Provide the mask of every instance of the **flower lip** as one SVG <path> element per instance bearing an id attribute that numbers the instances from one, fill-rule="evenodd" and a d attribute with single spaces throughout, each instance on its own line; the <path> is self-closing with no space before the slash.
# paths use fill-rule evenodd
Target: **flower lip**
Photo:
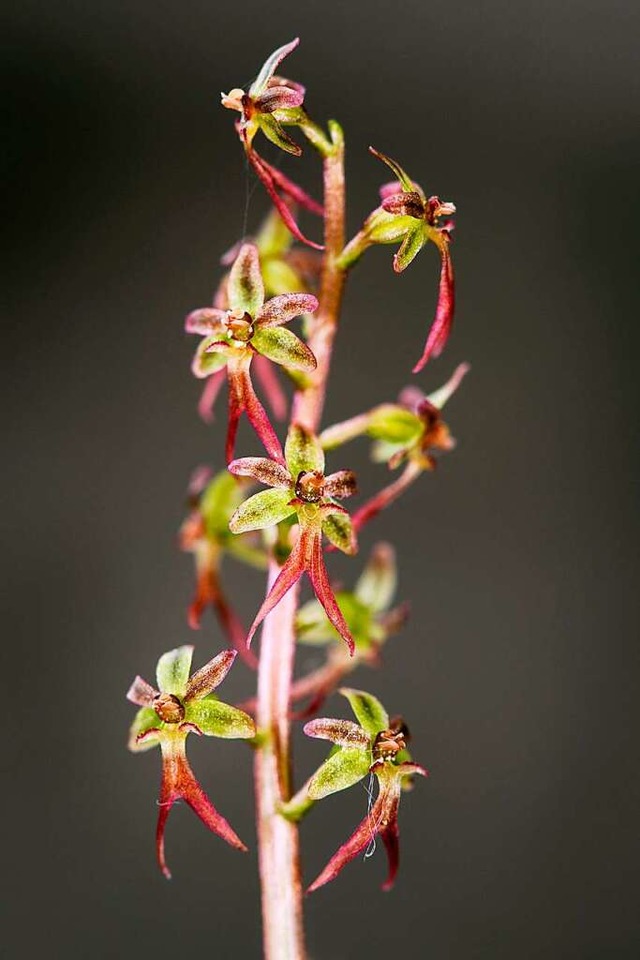
<path id="1" fill-rule="evenodd" d="M 221 102 L 224 107 L 242 112 L 243 110 L 243 102 L 246 95 L 244 90 L 240 88 L 234 88 L 227 93 L 229 94 L 221 93 Z"/>
<path id="2" fill-rule="evenodd" d="M 374 761 L 385 760 L 394 760 L 399 752 L 406 748 L 406 742 L 402 730 L 387 729 L 377 733 L 372 749 L 372 753 Z"/>
<path id="3" fill-rule="evenodd" d="M 181 700 L 175 694 L 161 693 L 154 698 L 153 707 L 159 718 L 164 722 L 170 724 L 177 724 L 184 720 L 185 714 L 185 709 Z"/>
<path id="4" fill-rule="evenodd" d="M 316 503 L 322 500 L 325 476 L 321 471 L 314 470 L 310 471 L 301 471 L 296 479 L 295 490 L 296 496 L 305 503 Z"/>
<path id="5" fill-rule="evenodd" d="M 252 339 L 254 332 L 254 327 L 252 318 L 249 313 L 245 312 L 241 314 L 230 311 L 227 316 L 225 323 L 227 330 L 233 339 L 245 343 Z"/>

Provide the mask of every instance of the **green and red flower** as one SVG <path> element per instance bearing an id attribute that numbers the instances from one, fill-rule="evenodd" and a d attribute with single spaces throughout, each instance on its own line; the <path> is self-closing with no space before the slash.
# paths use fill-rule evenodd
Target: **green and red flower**
<path id="1" fill-rule="evenodd" d="M 359 233 L 352 239 L 344 250 L 339 261 L 342 268 L 354 264 L 366 249 L 374 244 L 401 243 L 393 259 L 393 268 L 398 273 L 402 272 L 413 260 L 425 244 L 430 241 L 436 245 L 440 253 L 441 267 L 438 298 L 435 317 L 428 334 L 422 356 L 413 369 L 414 374 L 419 372 L 430 358 L 439 356 L 449 336 L 454 314 L 454 278 L 449 246 L 453 223 L 448 219 L 440 225 L 441 217 L 448 218 L 456 212 L 453 203 L 441 202 L 437 196 L 427 197 L 419 185 L 413 181 L 396 161 L 370 147 L 370 151 L 393 171 L 398 180 L 381 187 L 380 194 L 382 203 L 368 217 Z"/>
<path id="2" fill-rule="evenodd" d="M 285 152 L 296 157 L 302 154 L 301 147 L 289 137 L 283 127 L 299 124 L 305 120 L 303 108 L 305 88 L 300 84 L 276 75 L 275 71 L 283 59 L 299 45 L 299 37 L 272 52 L 264 63 L 257 77 L 247 92 L 240 88 L 234 88 L 228 94 L 222 93 L 222 106 L 240 112 L 240 118 L 236 123 L 236 128 L 249 162 L 268 193 L 283 221 L 294 236 L 302 242 L 321 251 L 322 246 L 306 238 L 299 227 L 286 200 L 291 200 L 319 216 L 323 216 L 323 208 L 301 188 L 284 175 L 278 168 L 268 163 L 255 149 L 253 142 L 258 130 L 272 143 Z"/>
<path id="3" fill-rule="evenodd" d="M 234 460 L 229 465 L 230 472 L 237 476 L 250 477 L 273 488 L 253 495 L 236 510 L 229 523 L 231 531 L 238 534 L 270 527 L 295 516 L 298 523 L 297 538 L 290 553 L 253 622 L 247 638 L 249 644 L 259 624 L 306 571 L 317 596 L 330 621 L 348 645 L 351 653 L 355 650 L 354 640 L 333 593 L 324 561 L 322 543 L 323 534 L 337 548 L 352 555 L 358 547 L 349 515 L 336 501 L 353 495 L 356 491 L 356 478 L 354 472 L 343 470 L 324 476 L 325 458 L 317 437 L 295 423 L 289 430 L 285 448 L 285 464 L 272 460 L 251 457 Z"/>
<path id="4" fill-rule="evenodd" d="M 129 748 L 136 753 L 159 745 L 162 753 L 162 778 L 158 805 L 159 809 L 156 833 L 156 849 L 159 866 L 167 878 L 172 877 L 165 860 L 164 837 L 166 823 L 172 806 L 179 800 L 184 800 L 208 828 L 237 849 L 246 851 L 246 847 L 226 820 L 215 808 L 195 777 L 186 757 L 186 739 L 189 733 L 226 738 L 252 739 L 256 734 L 254 721 L 244 712 L 220 701 L 212 693 L 224 679 L 238 654 L 233 650 L 225 650 L 189 677 L 193 648 L 189 645 L 169 651 L 160 658 L 157 667 L 157 690 L 139 675 L 135 678 L 127 694 L 128 700 L 140 707 L 130 730 Z"/>
<path id="5" fill-rule="evenodd" d="M 226 454 L 228 462 L 233 458 L 239 419 L 244 411 L 271 458 L 284 463 L 281 446 L 265 411 L 256 395 L 251 381 L 250 370 L 253 357 L 259 354 L 274 362 L 300 371 L 314 371 L 317 361 L 307 345 L 284 326 L 298 315 L 315 312 L 319 303 L 314 296 L 304 293 L 294 293 L 277 296 L 266 301 L 257 247 L 249 242 L 242 246 L 230 271 L 227 289 L 229 309 L 210 307 L 195 310 L 186 317 L 185 326 L 186 332 L 198 334 L 204 337 L 196 352 L 192 366 L 195 377 L 204 378 L 226 367 L 229 390 L 229 406 Z"/>
<path id="6" fill-rule="evenodd" d="M 379 787 L 378 796 L 368 813 L 349 838 L 338 850 L 307 890 L 312 892 L 336 878 L 345 866 L 368 847 L 378 835 L 386 846 L 389 868 L 383 889 L 388 890 L 393 886 L 399 865 L 399 843 L 398 812 L 402 789 L 407 786 L 407 778 L 415 775 L 428 776 L 427 770 L 412 762 L 407 751 L 408 730 L 400 717 L 391 719 L 378 699 L 362 690 L 344 689 L 340 693 L 347 698 L 358 722 L 341 719 L 318 718 L 307 723 L 303 731 L 310 737 L 328 740 L 335 746 L 327 759 L 310 779 L 306 788 L 308 799 L 314 802 L 355 785 L 371 773 L 377 778 Z"/>

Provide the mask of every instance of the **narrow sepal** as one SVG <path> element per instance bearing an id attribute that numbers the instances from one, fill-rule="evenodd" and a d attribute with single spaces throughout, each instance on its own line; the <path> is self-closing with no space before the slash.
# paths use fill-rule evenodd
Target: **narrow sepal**
<path id="1" fill-rule="evenodd" d="M 248 160 L 265 188 L 281 218 L 293 236 L 301 242 L 317 250 L 324 250 L 323 246 L 314 242 L 305 236 L 300 229 L 285 199 L 280 195 L 280 191 L 302 202 L 301 197 L 305 196 L 307 200 L 306 206 L 317 212 L 318 205 L 299 188 L 281 174 L 261 157 L 257 153 L 251 146 L 247 145 L 246 148 Z"/>
<path id="2" fill-rule="evenodd" d="M 381 731 L 389 728 L 389 717 L 386 710 L 377 698 L 367 692 L 350 688 L 343 688 L 339 691 L 349 702 L 352 710 L 362 728 L 373 738 Z"/>
<path id="3" fill-rule="evenodd" d="M 306 530 L 301 530 L 295 545 L 257 613 L 247 636 L 247 646 L 249 646 L 256 630 L 265 618 L 299 579 L 303 572 L 305 565 L 305 556 L 309 548 Z"/>
<path id="4" fill-rule="evenodd" d="M 383 162 L 386 166 L 390 168 L 397 178 L 401 185 L 404 192 L 414 192 L 415 188 L 414 183 L 401 166 L 393 159 L 381 152 L 370 146 L 369 151 L 371 154 Z"/>
<path id="5" fill-rule="evenodd" d="M 138 675 L 134 679 L 126 695 L 126 697 L 130 702 L 142 707 L 147 707 L 152 706 L 157 692 L 145 679 Z"/>
<path id="6" fill-rule="evenodd" d="M 359 747 L 341 748 L 327 759 L 310 779 L 308 787 L 308 794 L 310 798 L 317 801 L 339 791 L 349 788 L 366 777 L 369 771 L 370 759 L 370 751 Z"/>
<path id="7" fill-rule="evenodd" d="M 196 724 L 205 735 L 223 738 L 237 738 L 250 739 L 256 735 L 255 723 L 251 717 L 236 707 L 226 704 L 214 697 L 205 697 L 207 698 L 192 701 L 187 704 L 186 715 L 188 721 Z"/>
<path id="8" fill-rule="evenodd" d="M 230 272 L 227 287 L 229 303 L 232 309 L 237 312 L 244 311 L 253 318 L 257 316 L 264 302 L 264 287 L 260 267 L 258 250 L 253 243 L 242 244 Z"/>
<path id="9" fill-rule="evenodd" d="M 198 412 L 202 420 L 206 423 L 211 423 L 214 419 L 213 411 L 217 397 L 226 379 L 224 369 L 221 367 L 208 377 L 205 384 L 198 402 Z"/>
<path id="10" fill-rule="evenodd" d="M 258 327 L 255 331 L 252 340 L 252 346 L 259 353 L 276 363 L 298 370 L 310 372 L 316 369 L 317 363 L 315 356 L 308 346 L 291 331 L 283 327 L 262 328 Z"/>
<path id="11" fill-rule="evenodd" d="M 175 802 L 182 799 L 188 804 L 207 827 L 231 845 L 243 851 L 247 849 L 226 820 L 218 812 L 196 779 L 184 753 L 184 742 L 174 742 L 163 746 L 163 768 L 156 833 L 156 844 L 158 863 L 165 876 L 170 879 L 171 875 L 166 862 L 164 844 L 165 827 L 171 809 Z"/>
<path id="12" fill-rule="evenodd" d="M 278 48 L 266 59 L 257 76 L 249 89 L 249 93 L 251 97 L 256 97 L 262 93 L 267 87 L 277 68 L 283 59 L 291 53 L 298 45 L 300 41 L 298 37 L 290 42 Z"/>
<path id="13" fill-rule="evenodd" d="M 279 326 L 305 313 L 314 313 L 318 307 L 318 299 L 314 296 L 300 293 L 278 295 L 272 298 L 265 303 L 256 322 L 256 327 L 261 328 Z"/>
<path id="14" fill-rule="evenodd" d="M 316 596 L 323 607 L 330 621 L 347 644 L 351 657 L 355 652 L 355 642 L 334 595 L 325 566 L 322 550 L 321 535 L 314 535 L 311 553 L 311 563 L 308 571 Z"/>
<path id="15" fill-rule="evenodd" d="M 396 776 L 381 782 L 379 794 L 372 808 L 350 837 L 339 849 L 306 892 L 312 892 L 336 878 L 343 868 L 368 846 L 377 834 L 381 837 L 386 847 L 389 865 L 387 878 L 383 886 L 383 890 L 389 890 L 394 882 L 398 867 L 398 830 L 397 819 L 400 794 L 400 781 Z"/>
<path id="16" fill-rule="evenodd" d="M 229 525 L 230 530 L 236 534 L 243 533 L 252 530 L 264 529 L 280 522 L 295 512 L 295 508 L 291 506 L 291 490 L 269 489 L 255 494 L 242 503 L 232 516 Z"/>
<path id="17" fill-rule="evenodd" d="M 455 302 L 453 268 L 449 248 L 449 240 L 441 233 L 436 233 L 440 239 L 436 241 L 440 251 L 441 259 L 441 268 L 438 299 L 435 318 L 429 332 L 422 356 L 413 369 L 413 373 L 418 373 L 431 357 L 438 357 L 441 353 L 450 334 L 453 318 Z"/>
<path id="18" fill-rule="evenodd" d="M 275 418 L 282 421 L 286 418 L 288 400 L 272 364 L 266 357 L 256 354 L 253 365 L 256 376 L 267 398 L 268 403 Z"/>
<path id="19" fill-rule="evenodd" d="M 371 738 L 359 725 L 350 720 L 327 718 L 317 718 L 306 723 L 303 729 L 307 736 L 319 739 L 328 740 L 342 747 L 357 747 L 361 749 L 368 749 L 371 745 Z M 367 767 L 371 764 L 369 760 Z"/>
<path id="20" fill-rule="evenodd" d="M 229 472 L 235 476 L 250 477 L 270 487 L 288 489 L 292 487 L 293 480 L 287 469 L 280 464 L 267 458 L 251 457 L 234 459 L 228 466 Z"/>
<path id="21" fill-rule="evenodd" d="M 427 395 L 426 399 L 440 411 L 459 387 L 462 381 L 471 368 L 469 363 L 462 363 L 457 366 L 448 381 L 439 389 Z"/>
<path id="22" fill-rule="evenodd" d="M 161 656 L 158 662 L 156 672 L 158 688 L 163 693 L 172 694 L 180 698 L 185 697 L 194 649 L 193 645 L 184 645 L 167 652 Z"/>
<path id="23" fill-rule="evenodd" d="M 323 450 L 317 437 L 301 425 L 294 423 L 289 429 L 285 445 L 285 459 L 289 470 L 293 478 L 297 478 L 299 472 L 324 471 L 325 460 Z"/>
<path id="24" fill-rule="evenodd" d="M 198 700 L 208 695 L 220 685 L 232 667 L 237 655 L 237 650 L 224 650 L 194 673 L 187 682 L 185 700 Z"/>

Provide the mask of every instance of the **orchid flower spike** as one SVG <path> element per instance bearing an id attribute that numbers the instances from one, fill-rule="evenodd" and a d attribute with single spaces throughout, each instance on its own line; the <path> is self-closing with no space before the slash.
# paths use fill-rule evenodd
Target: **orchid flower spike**
<path id="1" fill-rule="evenodd" d="M 259 354 L 278 364 L 283 364 L 295 370 L 312 371 L 316 368 L 316 359 L 307 345 L 283 325 L 304 313 L 314 313 L 319 301 L 310 294 L 294 293 L 277 296 L 266 301 L 257 247 L 247 242 L 240 249 L 229 274 L 228 287 L 229 310 L 214 307 L 198 309 L 188 315 L 185 322 L 186 331 L 204 337 L 195 354 L 192 369 L 195 377 L 204 378 L 226 367 L 229 390 L 229 416 L 226 446 L 227 461 L 233 460 L 236 435 L 240 416 L 245 410 L 254 429 L 271 457 L 279 463 L 284 463 L 281 445 L 262 405 L 255 394 L 250 375 L 251 360 Z"/>
<path id="2" fill-rule="evenodd" d="M 296 157 L 301 155 L 302 149 L 286 133 L 284 127 L 299 124 L 305 119 L 303 107 L 305 88 L 300 84 L 276 75 L 275 71 L 283 59 L 299 45 L 299 37 L 272 52 L 267 59 L 247 92 L 240 88 L 234 88 L 228 93 L 221 93 L 223 107 L 237 111 L 240 115 L 236 128 L 248 159 L 287 227 L 298 240 L 318 250 L 324 248 L 308 239 L 301 233 L 286 199 L 294 201 L 312 212 L 322 216 L 324 209 L 301 188 L 290 180 L 277 168 L 265 161 L 256 151 L 253 142 L 258 130 L 281 150 Z"/>
<path id="3" fill-rule="evenodd" d="M 356 493 L 356 477 L 351 471 L 343 470 L 324 476 L 324 454 L 316 436 L 295 423 L 289 430 L 285 448 L 285 464 L 263 458 L 240 458 L 229 463 L 229 471 L 236 476 L 250 477 L 273 488 L 255 494 L 240 505 L 231 518 L 229 526 L 233 533 L 245 533 L 252 530 L 265 529 L 293 516 L 297 517 L 299 528 L 297 540 L 253 622 L 247 638 L 247 646 L 261 622 L 306 571 L 315 592 L 330 621 L 347 644 L 351 653 L 355 650 L 354 640 L 333 593 L 323 558 L 322 539 L 323 534 L 339 549 L 348 554 L 356 553 L 357 545 L 348 512 L 335 501 Z"/>
<path id="4" fill-rule="evenodd" d="M 401 243 L 393 259 L 393 267 L 396 273 L 403 272 L 429 240 L 437 246 L 441 260 L 439 291 L 435 317 L 429 332 L 422 355 L 413 369 L 414 374 L 419 372 L 431 357 L 439 357 L 449 336 L 454 314 L 454 278 L 449 246 L 453 223 L 448 219 L 440 225 L 441 217 L 451 217 L 456 211 L 454 204 L 440 201 L 436 196 L 428 197 L 395 160 L 370 147 L 370 152 L 388 166 L 398 179 L 382 187 L 380 191 L 382 203 L 367 219 L 361 230 L 346 247 L 340 258 L 340 266 L 346 267 L 356 262 L 364 251 L 373 244 Z"/>
<path id="5" fill-rule="evenodd" d="M 383 890 L 389 890 L 393 886 L 399 865 L 399 845 L 398 812 L 403 782 L 414 775 L 429 776 L 424 768 L 412 762 L 407 751 L 408 730 L 401 717 L 391 719 L 378 699 L 362 690 L 344 689 L 339 692 L 347 698 L 358 723 L 341 719 L 318 718 L 307 723 L 303 731 L 310 737 L 328 740 L 335 746 L 327 759 L 310 779 L 306 790 L 311 801 L 316 801 L 355 785 L 371 773 L 376 776 L 379 786 L 378 797 L 370 810 L 351 836 L 338 850 L 308 889 L 311 893 L 334 879 L 351 860 L 368 847 L 374 837 L 380 836 L 386 848 L 389 868 Z"/>
<path id="6" fill-rule="evenodd" d="M 224 679 L 234 662 L 237 651 L 225 650 L 189 677 L 194 647 L 188 645 L 169 651 L 160 658 L 157 667 L 157 690 L 139 675 L 135 678 L 127 694 L 127 699 L 140 707 L 130 731 L 129 748 L 136 753 L 159 745 L 162 753 L 162 775 L 156 836 L 156 851 L 159 865 L 166 878 L 172 877 L 165 860 L 164 841 L 165 826 L 172 806 L 181 799 L 187 803 L 207 827 L 231 845 L 242 851 L 247 849 L 226 820 L 217 811 L 195 777 L 186 757 L 185 744 L 188 733 L 226 738 L 250 739 L 256 735 L 254 720 L 242 711 L 218 700 L 212 693 Z"/>

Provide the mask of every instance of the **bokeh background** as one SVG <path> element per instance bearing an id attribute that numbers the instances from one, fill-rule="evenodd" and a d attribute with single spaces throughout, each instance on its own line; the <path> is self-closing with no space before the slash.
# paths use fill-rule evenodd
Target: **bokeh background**
<path id="1" fill-rule="evenodd" d="M 151 2 L 23 0 L 8 10 L 4 43 L 9 99 L 5 384 L 3 614 L 8 660 L 4 713 L 15 732 L 3 740 L 10 771 L 5 788 L 10 921 L 3 938 L 8 957 L 182 956 L 189 952 L 250 959 L 261 953 L 249 750 L 227 742 L 190 743 L 194 765 L 218 805 L 253 849 L 245 858 L 210 836 L 184 806 L 173 811 L 166 841 L 175 879 L 168 885 L 157 871 L 152 853 L 159 757 L 128 755 L 124 737 L 133 712 L 123 694 L 136 671 L 151 678 L 158 654 L 191 638 L 184 615 L 193 573 L 175 543 L 189 470 L 201 461 L 221 465 L 223 418 L 209 429 L 194 414 L 198 388 L 188 370 L 194 343 L 181 332 L 186 310 L 207 303 L 219 276 L 218 258 L 241 234 L 248 178 L 228 113 L 219 108 L 217 91 L 248 82 L 270 49 L 299 34 L 303 41 L 285 71 L 307 85 L 309 110 L 319 121 L 336 115 L 347 130 L 350 229 L 372 208 L 384 172 L 365 150 L 369 142 L 400 159 L 426 188 L 459 205 L 454 252 L 458 281 L 458 319 L 447 351 L 418 378 L 427 391 L 439 385 L 461 359 L 474 368 L 446 413 L 459 448 L 363 537 L 364 553 L 377 538 L 391 538 L 400 550 L 400 596 L 412 602 L 411 625 L 389 648 L 384 672 L 354 678 L 410 720 L 414 753 L 432 772 L 402 804 L 402 874 L 392 895 L 379 892 L 385 857 L 352 864 L 339 880 L 307 901 L 309 952 L 314 960 L 385 957 L 391 951 L 438 960 L 637 957 L 640 946 L 637 911 L 637 768 L 634 715 L 637 697 L 638 346 L 637 225 L 639 7 L 626 0 L 427 2 Z M 438 264 L 431 248 L 399 279 L 391 273 L 391 248 L 379 248 L 355 271 L 348 291 L 325 422 L 395 396 L 419 354 L 435 300 Z M 366 795 L 357 789 L 321 804 L 302 828 L 305 877 L 311 879 L 365 811 Z M 234 595 L 247 621 L 260 598 L 261 580 L 228 565 Z M 370 491 L 386 479 L 358 444 L 335 466 L 358 466 Z M 321 743 L 297 743 L 299 781 L 325 755 Z M 220 632 L 208 619 L 195 648 L 198 664 L 220 648 Z M 287 164 L 309 186 L 317 185 L 317 169 L 311 156 Z M 240 667 L 225 688 L 226 697 L 244 697 L 252 678 Z M 267 205 L 260 189 L 250 194 L 248 228 L 257 226 Z M 332 567 L 348 583 L 357 562 Z M 240 450 L 258 450 L 245 430 Z M 327 712 L 346 709 L 336 696 Z"/>

